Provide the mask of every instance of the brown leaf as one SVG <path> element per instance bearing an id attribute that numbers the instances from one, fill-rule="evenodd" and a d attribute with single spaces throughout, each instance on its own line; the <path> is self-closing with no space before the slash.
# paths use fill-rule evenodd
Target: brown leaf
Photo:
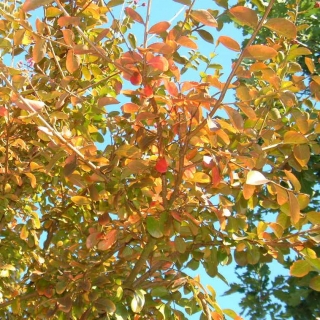
<path id="1" fill-rule="evenodd" d="M 63 16 L 59 18 L 57 22 L 60 27 L 64 27 L 69 25 L 74 26 L 79 26 L 81 21 L 80 18 L 81 17 L 64 16 Z"/>
<path id="2" fill-rule="evenodd" d="M 68 157 L 67 158 L 65 161 L 65 164 L 63 170 L 65 176 L 69 176 L 74 172 L 78 165 L 77 158 L 76 154 L 74 153 Z"/>
<path id="3" fill-rule="evenodd" d="M 79 56 L 74 54 L 74 50 L 73 49 L 69 49 L 71 50 L 68 50 L 66 61 L 66 67 L 68 71 L 68 72 L 73 73 L 78 70 L 78 69 L 80 65 L 80 58 Z"/>
<path id="4" fill-rule="evenodd" d="M 98 107 L 102 107 L 108 105 L 117 104 L 121 103 L 115 98 L 113 97 L 103 97 L 98 99 Z"/>
<path id="5" fill-rule="evenodd" d="M 44 57 L 46 53 L 46 49 L 47 45 L 46 44 L 46 40 L 39 37 L 35 36 L 35 44 L 32 50 L 32 58 L 35 63 L 39 63 Z"/>

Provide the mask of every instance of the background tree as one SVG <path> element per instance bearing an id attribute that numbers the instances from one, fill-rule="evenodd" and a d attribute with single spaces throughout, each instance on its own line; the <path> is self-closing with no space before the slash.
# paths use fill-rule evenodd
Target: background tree
<path id="1" fill-rule="evenodd" d="M 309 170 L 310 159 L 319 154 L 319 115 L 315 101 L 319 100 L 320 80 L 315 74 L 301 76 L 298 58 L 312 54 L 311 50 L 294 41 L 301 31 L 293 15 L 275 19 L 268 17 L 276 2 L 272 0 L 257 11 L 243 6 L 243 0 L 232 7 L 227 1 L 213 1 L 214 8 L 197 8 L 197 1 L 181 0 L 174 1 L 186 5 L 183 19 L 177 22 L 161 21 L 151 25 L 151 0 L 147 1 L 144 16 L 138 1 L 51 1 L 28 0 L 21 4 L 8 0 L 0 5 L 0 41 L 2 60 L 0 68 L 1 184 L 0 206 L 1 245 L 0 258 L 1 318 L 58 319 L 180 319 L 200 311 L 202 319 L 242 319 L 234 311 L 219 308 L 214 288 L 201 283 L 200 277 L 191 277 L 187 272 L 203 266 L 209 276 L 224 278 L 219 269 L 235 260 L 239 266 L 252 265 L 256 270 L 274 259 L 285 265 L 290 252 L 296 252 L 290 268 L 291 274 L 298 277 L 309 276 L 306 283 L 312 290 L 320 291 L 319 260 L 315 247 L 319 240 L 319 211 L 309 208 L 310 196 L 302 187 L 304 177 L 297 174 Z M 240 53 L 225 83 L 221 79 L 223 71 L 214 61 L 215 53 L 206 58 L 199 50 L 200 39 Z M 243 49 L 236 40 L 222 33 L 226 16 L 255 31 Z M 273 37 L 258 45 L 257 38 L 267 28 Z M 235 92 L 236 100 L 227 104 L 224 99 L 228 91 Z M 117 111 L 108 112 L 108 105 L 122 104 Z M 199 70 L 201 81 L 196 80 L 189 70 Z M 300 4 L 298 0 L 289 10 L 298 11 Z M 307 88 L 310 95 L 309 100 L 301 96 Z M 266 220 L 263 211 L 268 211 L 272 218 Z M 26 62 L 15 63 L 23 55 Z M 117 9 L 124 18 L 116 19 Z M 314 63 L 306 59 L 309 69 Z"/>
<path id="2" fill-rule="evenodd" d="M 270 271 L 268 265 L 264 264 L 259 264 L 255 266 L 238 267 L 238 275 L 241 279 L 241 283 L 245 282 L 246 286 L 234 283 L 226 293 L 229 294 L 236 292 L 243 293 L 241 304 L 244 310 L 247 310 L 246 318 L 251 319 L 265 319 L 265 315 L 269 314 L 272 318 L 277 319 L 291 318 L 296 319 L 315 318 L 320 315 L 319 305 L 318 303 L 319 293 L 307 288 L 310 280 L 310 273 L 300 279 L 292 277 L 279 276 L 270 278 Z M 319 67 L 319 43 L 317 35 L 320 27 L 318 22 L 320 18 L 319 3 L 312 1 L 299 1 L 299 9 L 295 5 L 295 1 L 279 2 L 275 3 L 270 13 L 269 17 L 278 18 L 289 16 L 294 18 L 300 31 L 296 38 L 292 40 L 292 44 L 298 44 L 303 47 L 309 48 L 312 54 L 307 57 L 301 56 L 297 60 L 301 72 L 305 75 L 311 75 L 311 77 L 318 79 Z M 293 170 L 300 183 L 302 192 L 310 195 L 311 200 L 307 209 L 317 211 L 319 210 L 319 189 L 318 185 L 319 177 L 319 155 L 315 154 L 310 157 L 308 165 L 308 169 L 300 170 Z M 310 92 L 309 86 L 306 86 L 300 97 L 301 103 L 300 108 L 309 112 L 309 106 L 313 104 Z M 256 43 L 264 43 L 265 39 L 273 39 L 273 36 L 269 29 L 263 28 L 256 38 Z M 258 13 L 264 11 L 259 1 L 245 1 L 246 5 L 254 10 Z M 254 31 L 246 26 L 243 30 L 243 35 L 246 37 Z M 317 242 L 309 243 L 309 247 L 317 252 Z M 284 267 L 289 269 L 292 263 L 292 257 L 287 260 Z M 262 217 L 255 214 L 253 223 L 257 223 Z M 265 210 L 261 216 L 265 219 L 270 212 L 270 210 Z M 231 22 L 228 16 L 225 21 Z M 304 309 L 303 313 L 297 311 Z M 244 46 L 247 40 L 244 40 Z"/>

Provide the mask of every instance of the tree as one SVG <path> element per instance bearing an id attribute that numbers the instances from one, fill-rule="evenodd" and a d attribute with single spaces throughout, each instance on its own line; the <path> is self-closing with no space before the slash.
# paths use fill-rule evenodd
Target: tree
<path id="1" fill-rule="evenodd" d="M 233 6 L 222 0 L 212 2 L 214 9 L 198 8 L 195 0 L 179 0 L 173 1 L 186 6 L 183 19 L 177 22 L 161 21 L 151 25 L 151 0 L 147 0 L 144 16 L 139 1 L 79 1 L 27 0 L 22 4 L 8 0 L 0 5 L 0 26 L 2 57 L 0 77 L 1 174 L 0 223 L 1 227 L 0 314 L 2 318 L 60 319 L 187 319 L 186 315 L 201 311 L 201 319 L 242 319 L 233 310 L 220 308 L 213 288 L 202 283 L 199 277 L 190 277 L 187 272 L 202 266 L 209 276 L 224 278 L 219 268 L 234 261 L 240 266 L 249 265 L 254 268 L 275 259 L 284 265 L 291 250 L 297 254 L 289 269 L 294 277 L 309 276 L 307 285 L 315 292 L 320 291 L 319 260 L 315 247 L 319 240 L 319 211 L 308 209 L 311 197 L 301 188 L 307 179 L 302 173 L 315 165 L 310 159 L 319 154 L 319 113 L 316 107 L 319 96 L 320 81 L 317 75 L 300 75 L 298 59 L 312 55 L 311 50 L 293 41 L 301 30 L 288 10 L 288 18 L 269 18 L 269 13 L 275 4 L 272 0 L 258 12 L 243 6 L 243 0 Z M 199 51 L 201 40 L 240 53 L 225 83 L 221 81 L 222 68 Z M 223 26 L 228 17 L 240 24 L 253 29 L 253 33 L 243 50 L 235 39 L 223 33 Z M 272 38 L 261 44 L 255 44 L 258 34 L 266 28 L 272 33 Z M 235 102 L 226 104 L 224 99 L 228 92 L 235 92 Z M 196 81 L 190 70 L 200 70 L 201 81 Z M 120 104 L 118 111 L 108 112 L 108 105 Z M 307 87 L 311 97 L 306 100 L 300 95 Z M 272 214 L 272 222 L 264 219 L 263 210 Z M 114 12 L 119 9 L 124 18 L 117 20 Z M 290 10 L 298 10 L 300 0 Z M 23 55 L 26 62 L 15 63 Z M 143 32 L 136 34 L 138 24 Z"/>

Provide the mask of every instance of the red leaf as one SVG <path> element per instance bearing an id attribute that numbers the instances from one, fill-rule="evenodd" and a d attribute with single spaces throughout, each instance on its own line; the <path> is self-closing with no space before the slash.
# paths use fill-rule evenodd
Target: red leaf
<path id="1" fill-rule="evenodd" d="M 163 173 L 167 172 L 168 166 L 168 164 L 165 158 L 159 158 L 156 164 L 155 168 L 159 173 Z"/>
<path id="2" fill-rule="evenodd" d="M 92 248 L 97 244 L 101 237 L 102 233 L 100 232 L 95 232 L 93 233 L 92 233 L 87 237 L 86 242 L 86 246 L 88 249 Z"/>
<path id="3" fill-rule="evenodd" d="M 216 166 L 215 165 L 212 169 L 212 179 L 213 187 L 217 187 L 222 179 L 219 168 Z"/>
<path id="4" fill-rule="evenodd" d="M 169 68 L 169 64 L 167 59 L 161 56 L 157 56 L 152 58 L 148 61 L 148 65 L 152 66 L 155 69 L 157 69 L 161 71 L 167 71 Z"/>
<path id="5" fill-rule="evenodd" d="M 226 36 L 220 36 L 218 39 L 218 43 L 222 43 L 223 45 L 229 49 L 237 52 L 241 51 L 240 45 L 239 45 L 237 41 L 236 41 L 230 37 Z"/>
<path id="6" fill-rule="evenodd" d="M 128 113 L 134 113 L 138 111 L 140 107 L 137 104 L 133 103 L 127 103 L 122 106 L 122 108 L 123 112 Z"/>
<path id="7" fill-rule="evenodd" d="M 5 107 L 1 106 L 0 109 L 0 116 L 4 117 L 5 116 L 7 115 L 7 109 Z"/>
<path id="8" fill-rule="evenodd" d="M 132 76 L 130 77 L 130 81 L 132 85 L 140 85 L 142 81 L 142 77 L 140 73 L 138 72 L 134 72 Z"/>
<path id="9" fill-rule="evenodd" d="M 141 17 L 139 13 L 136 12 L 136 11 L 129 7 L 126 7 L 125 10 L 126 14 L 133 20 L 139 23 L 144 24 L 143 18 Z"/>
<path id="10" fill-rule="evenodd" d="M 109 233 L 102 237 L 104 238 L 98 243 L 98 249 L 101 250 L 107 250 L 112 247 L 112 246 L 115 242 L 117 237 L 117 230 L 112 230 Z"/>

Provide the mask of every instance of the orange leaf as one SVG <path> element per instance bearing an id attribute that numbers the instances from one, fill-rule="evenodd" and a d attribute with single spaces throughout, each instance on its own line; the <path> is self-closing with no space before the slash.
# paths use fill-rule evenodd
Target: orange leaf
<path id="1" fill-rule="evenodd" d="M 231 38 L 227 36 L 220 36 L 218 39 L 218 43 L 221 43 L 226 47 L 231 50 L 239 52 L 240 50 L 241 52 L 240 44 L 239 46 L 238 42 Z"/>
<path id="2" fill-rule="evenodd" d="M 212 179 L 213 187 L 217 187 L 220 183 L 222 179 L 222 177 L 220 173 L 220 171 L 218 167 L 219 166 L 214 166 L 212 169 Z"/>
<path id="3" fill-rule="evenodd" d="M 200 9 L 198 10 L 192 10 L 191 13 L 191 17 L 195 19 L 197 21 L 205 25 L 213 27 L 218 27 L 218 24 L 214 17 L 206 10 Z"/>
<path id="4" fill-rule="evenodd" d="M 290 39 L 295 39 L 297 35 L 297 30 L 295 25 L 290 21 L 284 18 L 272 18 L 267 21 L 264 26 L 282 36 L 286 37 Z"/>
<path id="5" fill-rule="evenodd" d="M 164 83 L 165 87 L 169 94 L 175 97 L 178 96 L 178 89 L 175 84 L 174 82 L 169 81 L 165 81 Z"/>
<path id="6" fill-rule="evenodd" d="M 295 191 L 299 192 L 301 188 L 301 185 L 299 181 L 294 174 L 287 170 L 284 170 L 284 172 L 286 176 L 290 181 L 293 184 Z"/>
<path id="7" fill-rule="evenodd" d="M 45 5 L 48 4 L 52 3 L 55 0 L 26 0 L 23 5 L 22 8 L 23 11 L 26 12 L 31 11 L 37 8 Z"/>
<path id="8" fill-rule="evenodd" d="M 198 47 L 196 43 L 186 36 L 181 36 L 177 41 L 177 43 L 181 45 L 182 46 L 192 49 L 196 50 L 197 48 L 198 50 Z"/>
<path id="9" fill-rule="evenodd" d="M 133 103 L 127 103 L 122 106 L 122 111 L 126 113 L 134 113 L 138 111 L 139 110 L 139 106 L 137 104 Z"/>
<path id="10" fill-rule="evenodd" d="M 263 45 L 251 45 L 244 50 L 244 57 L 258 60 L 266 60 L 274 58 L 277 54 L 277 51 L 274 49 L 270 47 Z"/>
<path id="11" fill-rule="evenodd" d="M 68 72 L 73 73 L 78 70 L 78 69 L 80 65 L 80 58 L 79 56 L 74 54 L 74 50 L 73 49 L 69 49 L 71 50 L 68 50 L 66 61 L 66 67 L 68 71 Z"/>
<path id="12" fill-rule="evenodd" d="M 149 29 L 148 33 L 151 34 L 159 34 L 165 31 L 170 27 L 170 23 L 166 21 L 161 21 L 163 22 L 159 22 L 154 25 Z"/>
<path id="13" fill-rule="evenodd" d="M 286 203 L 287 201 L 288 203 L 288 194 L 286 190 L 276 185 L 273 186 L 276 188 L 277 202 L 280 206 Z"/>
<path id="14" fill-rule="evenodd" d="M 103 97 L 98 99 L 98 107 L 102 107 L 106 105 L 117 104 L 120 102 L 115 98 L 113 97 Z"/>
<path id="15" fill-rule="evenodd" d="M 79 17 L 63 16 L 58 19 L 58 24 L 60 27 L 64 27 L 70 25 L 75 26 L 79 26 L 81 21 Z"/>
<path id="16" fill-rule="evenodd" d="M 168 166 L 168 164 L 165 158 L 159 158 L 157 161 L 155 168 L 159 173 L 163 173 L 167 172 Z"/>
<path id="17" fill-rule="evenodd" d="M 139 13 L 136 12 L 136 11 L 129 7 L 126 7 L 125 10 L 126 14 L 133 20 L 139 23 L 144 24 L 143 18 L 141 17 Z"/>
<path id="18" fill-rule="evenodd" d="M 284 135 L 284 141 L 282 141 L 286 144 L 291 144 L 295 145 L 308 143 L 308 139 L 302 134 L 298 132 L 294 131 L 287 131 Z"/>
<path id="19" fill-rule="evenodd" d="M 100 232 L 95 232 L 91 233 L 87 238 L 86 241 L 86 246 L 88 249 L 92 248 L 97 244 L 101 237 L 102 233 Z"/>
<path id="20" fill-rule="evenodd" d="M 257 26 L 258 22 L 258 17 L 255 11 L 246 7 L 241 6 L 237 6 L 232 8 L 228 11 L 236 18 L 237 22 L 238 21 L 242 24 L 255 28 Z"/>
<path id="21" fill-rule="evenodd" d="M 155 69 L 162 71 L 167 71 L 169 68 L 169 64 L 167 59 L 161 56 L 157 56 L 152 58 L 148 61 L 148 65 L 152 66 Z"/>
<path id="22" fill-rule="evenodd" d="M 308 163 L 310 159 L 311 154 L 310 153 L 310 149 L 308 145 L 306 144 L 303 144 L 299 145 L 295 145 L 293 149 L 293 151 L 295 158 L 302 167 L 305 167 Z"/>
<path id="23" fill-rule="evenodd" d="M 107 233 L 106 235 L 102 236 L 102 240 L 100 241 L 99 242 L 97 248 L 100 250 L 107 250 L 112 247 L 112 246 L 115 242 L 117 238 L 117 230 L 114 229 Z"/>
<path id="24" fill-rule="evenodd" d="M 312 59 L 308 57 L 305 57 L 305 64 L 307 65 L 308 69 L 311 72 L 309 73 L 314 73 L 315 71 L 315 67 L 314 63 Z"/>
<path id="25" fill-rule="evenodd" d="M 254 185 L 250 185 L 245 183 L 243 186 L 243 196 L 245 200 L 247 200 L 251 198 L 255 191 L 255 187 Z"/>

